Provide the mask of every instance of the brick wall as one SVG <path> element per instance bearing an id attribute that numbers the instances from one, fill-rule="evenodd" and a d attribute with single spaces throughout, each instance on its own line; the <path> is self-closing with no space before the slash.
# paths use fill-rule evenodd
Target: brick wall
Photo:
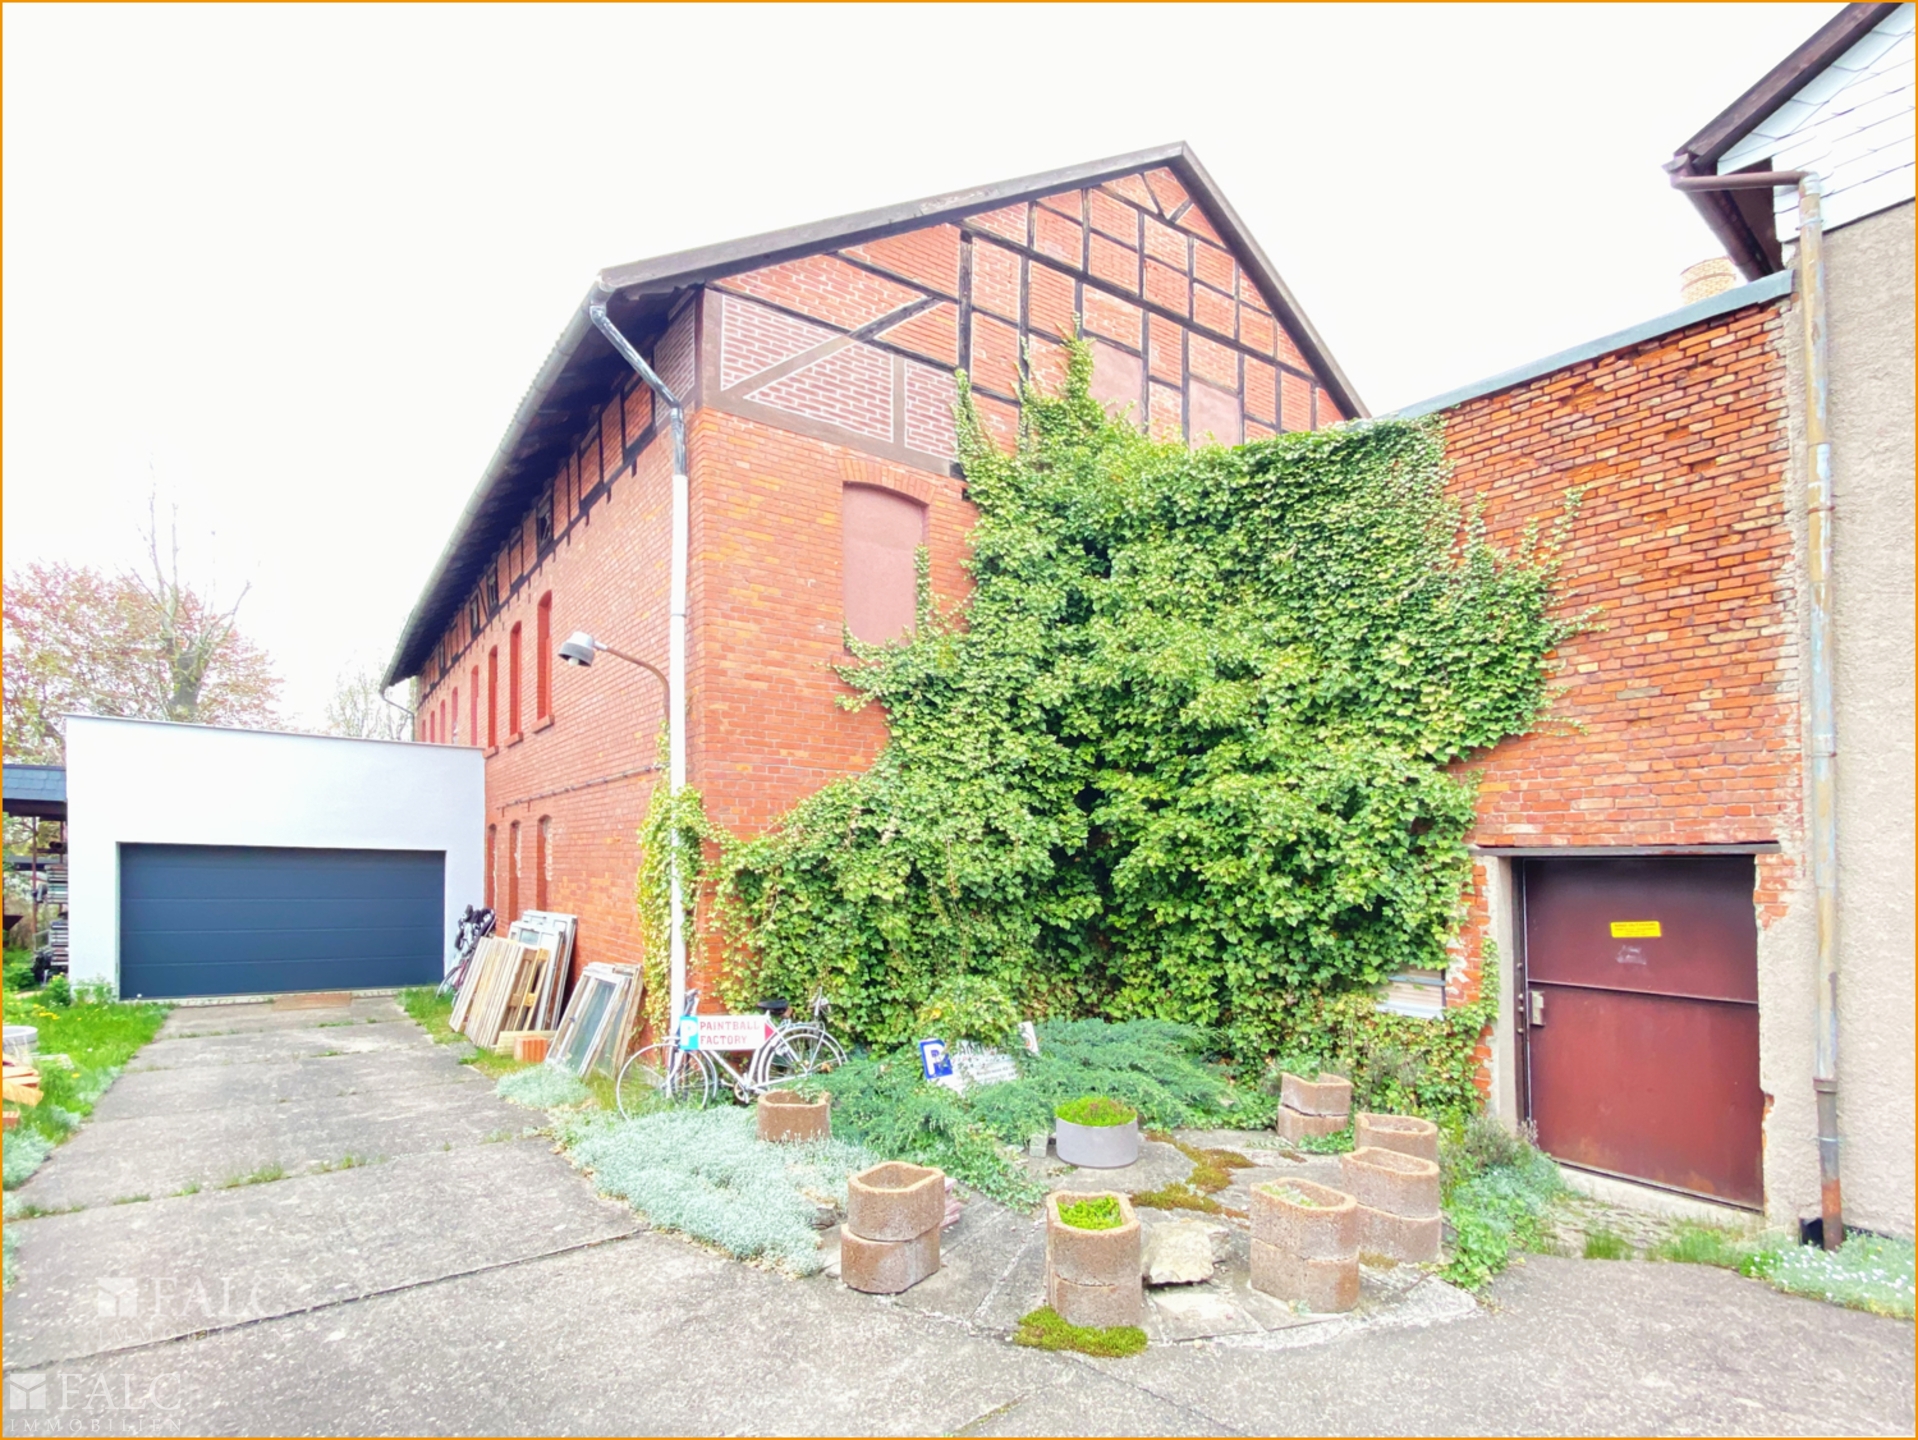
<path id="1" fill-rule="evenodd" d="M 1077 324 L 1098 341 L 1099 392 L 1165 437 L 1226 440 L 1333 422 L 1339 413 L 1289 334 L 1170 171 L 1159 170 L 724 278 L 683 298 L 653 352 L 657 369 L 690 403 L 689 770 L 716 824 L 751 834 L 831 779 L 864 769 L 885 741 L 883 714 L 842 711 L 843 684 L 842 493 L 849 483 L 891 489 L 925 505 L 934 590 L 948 604 L 965 595 L 965 537 L 974 518 L 955 468 L 953 367 L 969 367 L 987 425 L 1008 446 L 1017 434 L 1016 382 L 1028 363 L 1049 381 L 1063 373 L 1059 340 Z M 534 719 L 536 605 L 550 592 L 554 641 L 578 628 L 665 665 L 670 445 L 655 431 L 650 392 L 625 379 L 501 545 L 494 564 L 443 636 L 420 676 L 422 721 L 459 694 L 461 743 L 484 743 L 486 657 L 498 646 L 503 690 L 511 627 L 523 625 L 522 735 L 507 734 L 507 698 L 499 696 L 499 746 L 486 763 L 495 899 L 531 905 L 545 867 L 550 908 L 581 915 L 577 963 L 639 960 L 632 889 L 662 710 L 652 677 L 610 657 L 586 671 L 555 665 L 551 721 Z M 477 734 L 471 722 L 474 667 L 482 688 Z M 509 838 L 519 825 L 517 872 Z"/>
<path id="2" fill-rule="evenodd" d="M 1564 691 L 1540 732 L 1499 746 L 1469 766 L 1481 773 L 1475 843 L 1485 846 L 1665 846 L 1780 841 L 1786 853 L 1757 856 L 1757 906 L 1761 927 L 1782 917 L 1792 884 L 1801 818 L 1799 700 L 1785 366 L 1779 309 L 1767 302 L 1461 404 L 1442 415 L 1455 493 L 1484 499 L 1492 537 L 1512 547 L 1532 524 L 1548 531 L 1574 489 L 1583 493 L 1559 581 L 1565 611 L 1598 608 L 1597 627 L 1560 650 Z M 1475 994 L 1489 918 L 1480 866 L 1454 975 L 1454 998 Z"/>

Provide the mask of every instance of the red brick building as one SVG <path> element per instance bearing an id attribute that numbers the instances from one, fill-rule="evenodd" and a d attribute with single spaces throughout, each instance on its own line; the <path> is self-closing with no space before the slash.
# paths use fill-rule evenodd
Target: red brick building
<path id="1" fill-rule="evenodd" d="M 671 446 L 652 394 L 587 318 L 596 300 L 683 402 L 687 419 L 690 543 L 687 685 L 689 774 L 717 825 L 748 834 L 830 779 L 863 768 L 883 742 L 883 716 L 839 709 L 844 632 L 880 639 L 912 622 L 915 549 L 926 546 L 937 594 L 964 594 L 963 556 L 973 516 L 954 462 L 954 369 L 967 371 L 985 423 L 1009 446 L 1016 435 L 1020 376 L 1056 377 L 1074 319 L 1095 348 L 1095 388 L 1161 435 L 1229 443 L 1364 414 L 1359 400 L 1271 265 L 1192 153 L 1173 146 L 604 271 L 537 377 L 459 522 L 399 642 L 387 681 L 418 677 L 417 739 L 486 749 L 489 901 L 507 914 L 541 906 L 579 914 L 578 961 L 638 962 L 635 835 L 652 788 L 663 711 L 659 684 L 640 669 L 606 663 L 585 672 L 554 663 L 555 644 L 575 629 L 666 666 Z"/>

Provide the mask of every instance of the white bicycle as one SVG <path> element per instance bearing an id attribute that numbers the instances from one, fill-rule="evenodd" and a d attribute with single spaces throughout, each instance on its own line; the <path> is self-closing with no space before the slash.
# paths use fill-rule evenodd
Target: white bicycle
<path id="1" fill-rule="evenodd" d="M 724 1086 L 741 1103 L 814 1074 L 826 1073 L 846 1060 L 845 1051 L 825 1025 L 829 1004 L 822 994 L 812 1001 L 812 1019 L 800 1022 L 789 1021 L 790 1005 L 784 1000 L 765 1000 L 756 1007 L 772 1022 L 770 1032 L 753 1050 L 742 1072 L 719 1050 L 684 1048 L 677 1028 L 669 1040 L 651 1044 L 634 1053 L 620 1069 L 615 1085 L 615 1100 L 621 1116 L 628 1118 L 659 1108 L 662 1103 L 703 1107 L 712 1102 Z M 681 1017 L 695 1017 L 699 994 L 695 990 L 686 995 Z"/>

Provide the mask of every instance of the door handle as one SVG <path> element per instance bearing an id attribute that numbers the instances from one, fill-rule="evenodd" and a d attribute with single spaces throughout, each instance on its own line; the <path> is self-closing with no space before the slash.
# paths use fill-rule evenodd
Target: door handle
<path id="1" fill-rule="evenodd" d="M 1542 1027 L 1545 1023 L 1545 997 L 1542 991 L 1532 990 L 1528 992 L 1529 1009 L 1528 1022 L 1531 1027 Z"/>

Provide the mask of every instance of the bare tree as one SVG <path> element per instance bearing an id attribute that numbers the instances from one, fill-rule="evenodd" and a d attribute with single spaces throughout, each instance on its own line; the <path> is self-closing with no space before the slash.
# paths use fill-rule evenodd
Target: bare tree
<path id="1" fill-rule="evenodd" d="M 169 559 L 163 566 L 157 524 L 157 501 L 150 495 L 148 524 L 143 532 L 153 573 L 151 579 L 137 574 L 133 577 L 150 605 L 155 645 L 166 670 L 165 719 L 191 723 L 201 718 L 202 696 L 213 663 L 235 630 L 237 613 L 251 585 L 243 585 L 233 604 L 222 612 L 211 595 L 204 599 L 180 581 L 179 565 L 178 510 L 174 506 L 169 529 Z"/>
<path id="2" fill-rule="evenodd" d="M 379 684 L 377 669 L 364 664 L 357 664 L 341 672 L 336 681 L 335 691 L 325 707 L 325 731 L 329 734 L 359 738 L 398 740 L 411 738 L 412 712 L 405 706 L 389 698 Z"/>

